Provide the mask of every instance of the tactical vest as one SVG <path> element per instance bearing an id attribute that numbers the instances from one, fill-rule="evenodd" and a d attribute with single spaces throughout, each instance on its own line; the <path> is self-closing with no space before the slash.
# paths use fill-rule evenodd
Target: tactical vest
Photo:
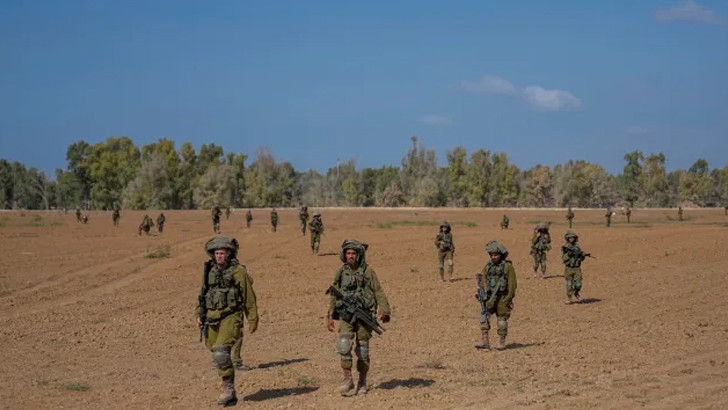
<path id="1" fill-rule="evenodd" d="M 581 257 L 582 251 L 579 246 L 575 244 L 573 245 L 567 243 L 565 246 L 567 250 L 566 254 L 568 258 L 565 262 L 565 266 L 569 268 L 580 268 L 583 259 Z"/>
<path id="2" fill-rule="evenodd" d="M 452 250 L 452 234 L 450 233 L 444 233 L 440 232 L 437 237 L 438 241 L 442 241 L 445 243 L 438 246 L 441 251 L 447 251 Z"/>
<path id="3" fill-rule="evenodd" d="M 505 260 L 497 264 L 492 261 L 489 261 L 486 266 L 486 278 L 487 289 L 489 293 L 493 290 L 499 287 L 497 295 L 503 295 L 508 294 L 507 268 L 512 262 Z"/>
<path id="4" fill-rule="evenodd" d="M 323 226 L 322 222 L 318 220 L 314 220 L 310 225 L 310 230 L 315 233 L 321 233 Z"/>
<path id="5" fill-rule="evenodd" d="M 345 264 L 340 269 L 337 275 L 339 279 L 337 284 L 340 291 L 346 296 L 354 295 L 360 307 L 366 310 L 373 311 L 376 307 L 376 299 L 371 287 L 372 276 L 368 271 L 368 266 L 364 264 L 355 271 L 352 271 L 349 265 Z"/>
<path id="6" fill-rule="evenodd" d="M 545 251 L 549 250 L 550 238 L 549 234 L 547 233 L 543 233 L 536 241 L 532 248 L 534 248 L 540 251 Z"/>
<path id="7" fill-rule="evenodd" d="M 243 298 L 238 285 L 234 277 L 235 270 L 245 266 L 237 264 L 232 264 L 222 272 L 215 266 L 210 270 L 207 280 L 208 288 L 205 297 L 207 310 L 229 310 L 233 311 L 237 310 L 242 306 Z"/>

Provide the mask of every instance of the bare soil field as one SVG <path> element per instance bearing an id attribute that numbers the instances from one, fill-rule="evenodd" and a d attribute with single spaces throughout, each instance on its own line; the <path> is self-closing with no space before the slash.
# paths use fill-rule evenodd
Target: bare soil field
<path id="1" fill-rule="evenodd" d="M 254 278 L 261 321 L 256 334 L 245 332 L 243 359 L 255 369 L 236 374 L 240 408 L 365 409 L 728 409 L 728 311 L 726 254 L 728 219 L 721 210 L 685 210 L 686 221 L 678 222 L 676 210 L 634 211 L 631 225 L 620 215 L 605 229 L 604 210 L 576 210 L 575 229 L 583 248 L 597 257 L 584 262 L 584 303 L 566 306 L 560 247 L 567 227 L 564 211 L 505 210 L 512 220 L 510 230 L 500 231 L 501 210 L 341 210 L 323 210 L 325 232 L 319 257 L 311 255 L 308 236 L 301 237 L 296 210 L 280 210 L 279 232 L 271 233 L 268 210 L 254 210 L 253 227 L 245 228 L 244 210 L 234 210 L 229 220 L 222 218 L 222 235 L 237 237 L 241 244 L 240 258 Z M 166 211 L 165 233 L 139 237 L 136 230 L 144 212 L 122 212 L 121 227 L 113 227 L 110 212 L 91 212 L 89 224 L 76 223 L 72 210 L 66 215 L 56 212 L 0 212 L 0 409 L 215 409 L 219 379 L 212 368 L 211 355 L 200 341 L 194 313 L 205 255 L 203 245 L 213 235 L 209 211 Z M 378 274 L 392 306 L 392 320 L 371 343 L 370 393 L 345 399 L 336 392 L 342 376 L 334 346 L 335 334 L 325 330 L 326 291 L 340 262 L 337 251 L 346 237 L 369 243 L 367 259 Z M 479 330 L 475 275 L 487 261 L 484 244 L 496 238 L 508 248 L 518 276 L 518 289 L 509 326 L 508 350 L 475 350 Z M 548 253 L 549 271 L 547 279 L 533 279 L 529 248 L 533 225 L 540 220 L 552 220 L 553 249 Z M 442 220 L 451 221 L 456 248 L 454 283 L 439 282 L 434 237 Z M 149 252 L 169 246 L 169 257 L 147 258 Z"/>

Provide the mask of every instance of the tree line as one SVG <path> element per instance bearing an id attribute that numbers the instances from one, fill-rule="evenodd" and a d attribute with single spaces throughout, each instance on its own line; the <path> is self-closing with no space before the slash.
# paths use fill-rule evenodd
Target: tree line
<path id="1" fill-rule="evenodd" d="M 622 174 L 612 175 L 599 165 L 580 160 L 572 160 L 552 167 L 538 164 L 524 171 L 510 162 L 506 153 L 479 149 L 469 154 L 465 148 L 458 146 L 447 152 L 447 166 L 438 166 L 436 152 L 422 145 L 416 136 L 411 138 L 412 145 L 402 159 L 400 166 L 383 166 L 379 168 L 358 168 L 354 159 L 331 167 L 323 174 L 315 170 L 297 171 L 289 161 L 278 161 L 268 148 L 259 148 L 251 162 L 245 153 L 226 152 L 214 143 L 202 145 L 198 153 L 190 142 L 185 142 L 177 149 L 173 140 L 165 139 L 139 147 L 128 137 L 110 137 L 105 141 L 92 145 L 82 140 L 72 144 L 67 148 L 65 169 L 56 169 L 53 177 L 21 163 L 0 159 L 0 205 L 6 209 L 72 209 L 77 208 L 107 210 L 117 207 L 124 209 L 209 209 L 215 205 L 245 208 L 307 206 L 317 207 L 332 206 L 396 207 L 401 206 L 442 207 L 596 207 L 627 205 L 634 207 L 721 206 L 728 204 L 728 166 L 710 169 L 706 160 L 699 159 L 687 170 L 666 171 L 666 157 L 661 153 L 644 154 L 636 151 L 623 155 L 625 163 Z"/>

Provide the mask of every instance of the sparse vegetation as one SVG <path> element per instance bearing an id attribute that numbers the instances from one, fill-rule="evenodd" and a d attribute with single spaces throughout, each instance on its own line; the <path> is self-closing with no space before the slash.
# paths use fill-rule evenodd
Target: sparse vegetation
<path id="1" fill-rule="evenodd" d="M 316 386 L 318 385 L 318 381 L 316 378 L 300 377 L 298 380 L 298 387 Z"/>
<path id="2" fill-rule="evenodd" d="M 163 244 L 153 249 L 148 246 L 147 248 L 147 252 L 145 256 L 146 258 L 150 259 L 169 258 L 171 255 L 171 247 L 167 244 Z"/>
<path id="3" fill-rule="evenodd" d="M 91 389 L 91 386 L 87 384 L 83 383 L 70 383 L 65 386 L 66 390 L 71 391 L 79 391 L 83 392 L 87 391 Z"/>
<path id="4" fill-rule="evenodd" d="M 30 219 L 25 221 L 22 226 L 36 226 L 34 227 L 44 226 L 44 222 L 42 217 L 39 215 L 33 215 Z"/>

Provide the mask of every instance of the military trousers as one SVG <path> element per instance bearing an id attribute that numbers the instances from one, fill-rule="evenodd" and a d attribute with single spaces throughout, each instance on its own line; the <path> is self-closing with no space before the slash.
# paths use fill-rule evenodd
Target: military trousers
<path id="1" fill-rule="evenodd" d="M 246 220 L 247 228 L 250 228 L 251 224 L 251 220 Z"/>
<path id="2" fill-rule="evenodd" d="M 574 219 L 569 218 L 568 221 L 569 226 L 570 230 L 572 228 L 573 220 Z"/>
<path id="3" fill-rule="evenodd" d="M 159 223 L 158 225 L 158 229 L 159 233 L 163 233 L 164 225 L 164 223 Z"/>
<path id="4" fill-rule="evenodd" d="M 311 248 L 314 253 L 318 253 L 319 249 L 320 243 L 321 234 L 316 232 L 311 231 L 310 239 L 310 244 Z"/>
<path id="5" fill-rule="evenodd" d="M 440 278 L 444 280 L 444 266 L 446 262 L 448 266 L 448 272 L 450 279 L 452 279 L 454 266 L 453 259 L 453 252 L 449 250 L 445 251 L 438 250 L 438 269 Z"/>
<path id="6" fill-rule="evenodd" d="M 242 312 L 236 312 L 225 317 L 217 323 L 208 325 L 207 334 L 205 338 L 205 344 L 212 353 L 213 360 L 217 367 L 219 377 L 228 377 L 234 375 L 234 369 L 231 354 L 232 348 L 241 335 L 241 330 Z"/>
<path id="7" fill-rule="evenodd" d="M 277 222 L 273 222 L 271 223 L 272 227 L 272 232 L 276 232 L 277 228 Z"/>
<path id="8" fill-rule="evenodd" d="M 214 233 L 219 233 L 220 231 L 220 222 L 219 218 L 215 218 L 214 220 L 213 218 L 213 227 Z"/>
<path id="9" fill-rule="evenodd" d="M 512 309 L 512 305 L 511 301 L 508 301 L 505 295 L 501 296 L 496 296 L 492 306 L 486 306 L 485 314 L 480 314 L 480 325 L 481 331 L 486 332 L 490 331 L 490 318 L 495 314 L 497 318 L 497 323 L 498 329 L 497 333 L 501 336 L 506 336 L 508 331 L 508 321 L 511 315 Z"/>
<path id="10" fill-rule="evenodd" d="M 540 266 L 542 273 L 545 274 L 547 270 L 547 257 L 546 252 L 536 250 L 532 251 L 533 261 L 533 269 L 535 273 Z"/>
<path id="11" fill-rule="evenodd" d="M 566 291 L 567 296 L 571 297 L 572 296 L 578 295 L 582 287 L 582 268 L 575 268 L 565 267 L 564 275 L 565 279 Z"/>
<path id="12" fill-rule="evenodd" d="M 339 330 L 336 345 L 336 349 L 340 356 L 341 368 L 347 370 L 353 368 L 353 360 L 351 351 L 353 346 L 357 359 L 356 368 L 359 373 L 366 373 L 370 367 L 370 358 L 369 343 L 373 332 L 358 322 L 353 325 L 345 321 L 339 321 Z"/>
<path id="13" fill-rule="evenodd" d="M 301 231 L 304 236 L 306 235 L 307 220 L 303 220 L 302 218 L 301 223 Z"/>

